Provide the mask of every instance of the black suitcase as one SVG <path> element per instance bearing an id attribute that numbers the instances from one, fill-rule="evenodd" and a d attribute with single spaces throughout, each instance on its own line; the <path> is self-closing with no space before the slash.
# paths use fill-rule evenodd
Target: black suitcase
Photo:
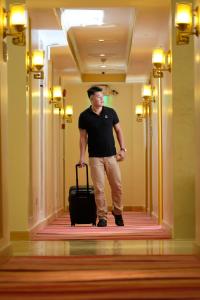
<path id="1" fill-rule="evenodd" d="M 79 186 L 78 179 L 78 169 L 79 165 L 77 163 L 76 168 L 76 186 L 71 186 L 69 192 L 69 209 L 71 222 L 71 226 L 75 226 L 75 224 L 88 224 L 92 223 L 95 227 L 96 225 L 96 218 L 97 220 L 96 207 L 94 193 L 94 188 L 91 186 L 89 186 L 88 171 L 88 166 L 89 165 L 85 164 L 86 170 L 86 176 L 87 184 L 84 186 Z"/>

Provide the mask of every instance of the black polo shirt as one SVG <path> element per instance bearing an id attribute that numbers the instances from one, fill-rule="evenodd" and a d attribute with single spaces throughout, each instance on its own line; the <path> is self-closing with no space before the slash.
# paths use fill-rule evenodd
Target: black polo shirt
<path id="1" fill-rule="evenodd" d="M 113 126 L 119 122 L 119 119 L 116 112 L 111 108 L 103 106 L 100 116 L 93 112 L 91 106 L 81 113 L 79 117 L 79 128 L 87 130 L 88 138 L 88 147 L 89 157 L 106 157 L 115 155 L 116 153 L 115 143 L 113 133 Z"/>

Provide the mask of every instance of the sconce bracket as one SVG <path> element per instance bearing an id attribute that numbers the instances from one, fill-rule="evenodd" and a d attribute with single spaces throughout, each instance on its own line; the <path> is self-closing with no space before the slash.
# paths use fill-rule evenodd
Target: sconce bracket
<path id="1" fill-rule="evenodd" d="M 195 24 L 194 30 L 194 34 L 198 37 L 200 32 L 199 31 L 200 16 L 199 7 L 198 6 L 194 9 L 193 13 L 194 17 L 194 20 L 196 16 L 197 24 Z"/>
<path id="2" fill-rule="evenodd" d="M 49 104 L 55 104 L 55 108 L 60 108 L 60 106 L 58 102 L 59 101 L 54 101 L 52 97 L 49 101 Z"/>
<path id="3" fill-rule="evenodd" d="M 8 23 L 7 19 L 8 21 L 8 13 L 5 9 L 4 7 L 3 9 L 3 13 L 2 11 L 3 19 L 3 39 L 6 38 L 7 34 L 7 27 L 8 26 L 4 25 Z"/>
<path id="4" fill-rule="evenodd" d="M 68 115 L 64 117 L 64 118 L 67 124 L 68 123 L 72 123 L 72 115 Z"/>
<path id="5" fill-rule="evenodd" d="M 56 109 L 57 107 L 60 111 L 62 107 L 62 103 L 60 102 L 61 103 L 57 102 L 55 103 L 54 101 L 55 107 Z M 52 103 L 52 102 L 51 101 L 51 103 Z"/>
<path id="6" fill-rule="evenodd" d="M 144 99 L 143 103 L 147 105 L 148 105 L 152 102 L 156 103 L 154 102 L 156 102 L 155 96 L 151 96 L 153 97 L 144 98 Z"/>
<path id="7" fill-rule="evenodd" d="M 177 30 L 176 40 L 178 45 L 184 45 L 189 44 L 189 38 L 191 33 L 189 32 L 181 32 Z"/>
<path id="8" fill-rule="evenodd" d="M 26 40 L 24 32 L 20 32 L 12 34 L 7 34 L 15 37 L 12 38 L 12 42 L 14 45 L 21 46 L 25 46 L 26 44 Z"/>
<path id="9" fill-rule="evenodd" d="M 44 79 L 44 72 L 42 71 L 31 71 L 35 73 L 33 76 L 34 76 L 34 79 Z"/>
<path id="10" fill-rule="evenodd" d="M 157 69 L 153 68 L 153 77 L 156 78 L 163 78 L 163 73 L 161 69 Z"/>
<path id="11" fill-rule="evenodd" d="M 137 116 L 136 121 L 138 122 L 142 122 L 144 117 L 142 116 Z"/>
<path id="12" fill-rule="evenodd" d="M 30 67 L 28 67 L 27 70 L 27 74 L 34 73 L 33 77 L 35 78 L 33 79 L 44 79 L 44 72 L 42 71 L 36 70 Z"/>

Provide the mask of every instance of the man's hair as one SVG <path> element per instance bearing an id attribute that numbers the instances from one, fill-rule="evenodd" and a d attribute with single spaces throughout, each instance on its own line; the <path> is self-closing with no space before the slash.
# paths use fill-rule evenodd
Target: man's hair
<path id="1" fill-rule="evenodd" d="M 89 98 L 97 92 L 102 92 L 102 88 L 101 88 L 97 86 L 94 86 L 90 87 L 87 91 L 87 93 Z"/>

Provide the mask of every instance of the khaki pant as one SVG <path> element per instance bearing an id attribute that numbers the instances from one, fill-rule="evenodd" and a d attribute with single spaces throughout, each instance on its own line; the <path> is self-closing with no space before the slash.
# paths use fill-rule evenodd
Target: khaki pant
<path id="1" fill-rule="evenodd" d="M 99 219 L 102 218 L 107 219 L 107 205 L 105 197 L 105 173 L 106 173 L 111 189 L 112 194 L 112 198 L 113 212 L 117 215 L 122 214 L 123 207 L 122 204 L 122 197 L 121 176 L 120 169 L 117 161 L 114 155 L 110 157 L 90 157 L 89 160 L 90 169 L 91 173 L 91 177 L 93 182 L 95 194 L 95 198 L 97 209 L 97 215 Z"/>

